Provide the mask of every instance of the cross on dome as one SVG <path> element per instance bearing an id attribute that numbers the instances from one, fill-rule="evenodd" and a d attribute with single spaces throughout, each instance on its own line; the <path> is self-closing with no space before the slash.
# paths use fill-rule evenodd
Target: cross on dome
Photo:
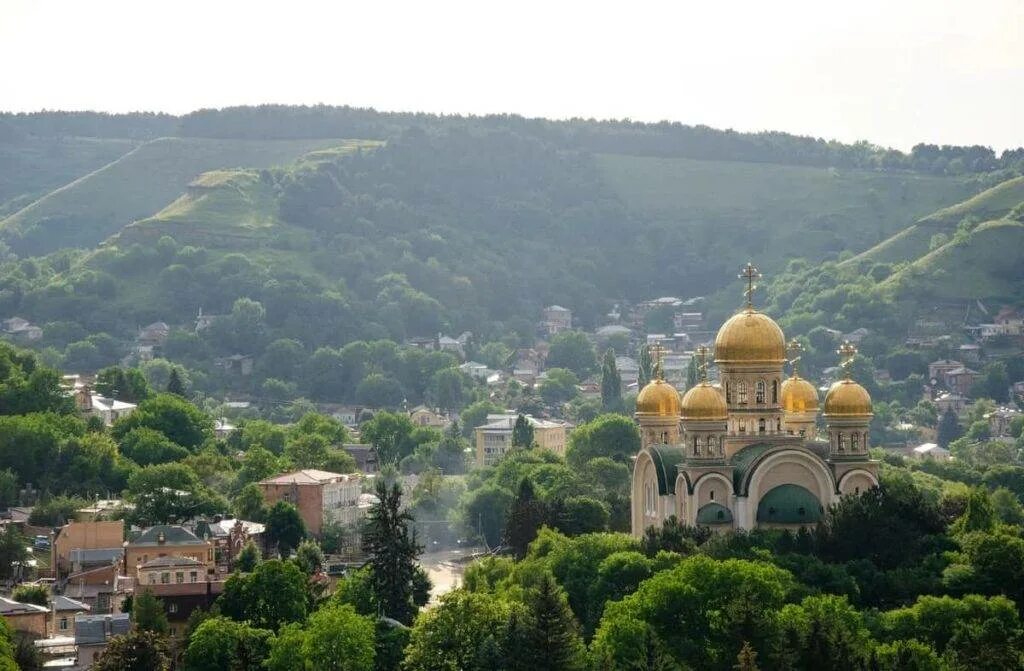
<path id="1" fill-rule="evenodd" d="M 761 279 L 762 275 L 758 270 L 749 261 L 738 276 L 741 279 L 746 279 L 747 283 L 747 288 L 744 293 L 746 298 L 748 309 L 753 309 L 752 299 L 753 293 L 757 287 L 755 280 Z"/>
<path id="2" fill-rule="evenodd" d="M 801 355 L 804 350 L 803 345 L 795 338 L 789 341 L 786 346 L 788 351 L 793 357 L 789 362 L 792 368 L 792 375 L 797 378 L 798 375 L 798 363 L 801 359 Z"/>
<path id="3" fill-rule="evenodd" d="M 841 357 L 841 366 L 843 369 L 847 379 L 851 379 L 851 371 L 854 357 L 857 355 L 858 351 L 854 344 L 847 340 L 843 342 L 839 349 L 835 352 Z"/>
<path id="4" fill-rule="evenodd" d="M 654 369 L 654 378 L 664 380 L 664 373 L 662 364 L 662 360 L 664 349 L 660 342 L 655 342 L 650 348 Z"/>
<path id="5" fill-rule="evenodd" d="M 696 348 L 695 355 L 697 358 L 697 369 L 699 381 L 703 383 L 707 381 L 707 375 L 709 348 L 702 344 Z"/>

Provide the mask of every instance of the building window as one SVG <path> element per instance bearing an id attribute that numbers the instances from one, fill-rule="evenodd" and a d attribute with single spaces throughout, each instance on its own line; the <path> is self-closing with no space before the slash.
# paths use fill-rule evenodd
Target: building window
<path id="1" fill-rule="evenodd" d="M 766 422 L 764 418 L 760 418 L 758 421 L 758 432 L 762 434 L 766 432 Z"/>
<path id="2" fill-rule="evenodd" d="M 655 505 L 655 499 L 653 486 L 650 482 L 645 485 L 645 503 L 646 513 L 648 516 L 652 516 L 656 514 Z"/>
<path id="3" fill-rule="evenodd" d="M 726 399 L 728 404 L 732 404 L 733 400 L 732 387 L 730 382 L 726 382 L 725 386 L 726 392 Z"/>
<path id="4" fill-rule="evenodd" d="M 154 585 L 157 581 L 157 577 L 155 573 L 150 573 L 149 576 L 149 583 Z"/>
<path id="5" fill-rule="evenodd" d="M 765 398 L 766 386 L 764 380 L 757 380 L 755 387 L 755 402 L 758 404 L 765 404 Z"/>
<path id="6" fill-rule="evenodd" d="M 778 404 L 778 397 L 779 385 L 778 380 L 772 380 L 772 399 L 771 401 L 773 405 Z"/>
<path id="7" fill-rule="evenodd" d="M 184 582 L 184 573 L 182 572 L 176 572 L 175 576 L 175 580 L 176 584 L 183 584 Z"/>
<path id="8" fill-rule="evenodd" d="M 68 630 L 69 622 L 67 617 L 62 617 L 59 622 L 59 628 L 62 632 Z"/>
<path id="9" fill-rule="evenodd" d="M 854 432 L 851 436 L 851 451 L 855 452 L 859 450 L 860 437 L 859 433 Z"/>
<path id="10" fill-rule="evenodd" d="M 197 581 L 197 572 L 195 571 L 191 571 L 189 575 L 191 584 L 192 583 L 196 583 Z"/>
<path id="11" fill-rule="evenodd" d="M 709 500 L 714 502 L 715 498 L 715 491 L 716 490 L 713 489 L 709 490 Z"/>
<path id="12" fill-rule="evenodd" d="M 745 381 L 740 381 L 737 384 L 738 404 L 747 404 L 747 389 Z"/>
<path id="13" fill-rule="evenodd" d="M 781 418 L 777 418 L 776 421 L 776 432 L 777 432 L 781 433 L 782 429 L 781 422 Z"/>
<path id="14" fill-rule="evenodd" d="M 846 448 L 846 436 L 842 433 L 838 433 L 838 451 L 843 452 Z"/>
<path id="15" fill-rule="evenodd" d="M 161 578 L 160 582 L 163 584 L 169 584 L 170 582 L 170 576 L 169 572 L 162 572 L 161 574 Z"/>
<path id="16" fill-rule="evenodd" d="M 700 452 L 699 443 L 699 439 L 696 435 L 693 438 L 693 456 L 699 456 Z"/>
<path id="17" fill-rule="evenodd" d="M 176 603 L 169 603 L 167 607 L 168 613 L 170 614 L 174 614 L 178 612 L 178 604 Z"/>

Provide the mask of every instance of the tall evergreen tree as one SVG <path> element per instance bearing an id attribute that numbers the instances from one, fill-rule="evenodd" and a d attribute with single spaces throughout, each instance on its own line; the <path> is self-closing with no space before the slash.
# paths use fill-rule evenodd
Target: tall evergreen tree
<path id="1" fill-rule="evenodd" d="M 948 408 L 941 416 L 937 430 L 937 442 L 942 448 L 947 448 L 950 443 L 958 438 L 962 435 L 962 428 L 960 427 L 958 418 L 952 408 Z"/>
<path id="2" fill-rule="evenodd" d="M 691 356 L 688 364 L 686 384 L 687 390 L 693 387 L 697 384 L 699 375 L 696 356 Z"/>
<path id="3" fill-rule="evenodd" d="M 757 664 L 757 653 L 749 642 L 745 641 L 737 659 L 737 663 L 734 668 L 738 671 L 759 671 Z"/>
<path id="4" fill-rule="evenodd" d="M 505 541 L 512 549 L 516 557 L 520 559 L 525 556 L 529 543 L 535 539 L 540 528 L 547 520 L 548 514 L 547 507 L 543 501 L 537 498 L 532 481 L 528 477 L 524 477 L 521 481 L 515 498 L 509 510 L 505 532 Z"/>
<path id="5" fill-rule="evenodd" d="M 529 648 L 533 656 L 532 668 L 538 671 L 572 671 L 583 670 L 585 663 L 585 649 L 579 631 L 579 627 L 569 606 L 564 592 L 551 575 L 546 573 L 543 577 L 537 589 L 529 596 L 530 624 L 527 637 Z"/>
<path id="6" fill-rule="evenodd" d="M 177 368 L 176 367 L 171 369 L 166 389 L 168 393 L 183 397 L 187 396 L 183 380 Z"/>
<path id="7" fill-rule="evenodd" d="M 529 421 L 523 414 L 519 414 L 514 425 L 512 435 L 512 447 L 524 448 L 528 448 L 532 446 L 534 441 L 534 430 Z"/>
<path id="8" fill-rule="evenodd" d="M 621 395 L 621 378 L 617 369 L 615 351 L 609 347 L 606 352 L 603 359 L 601 389 L 603 408 L 607 411 L 617 411 L 621 409 L 622 402 Z"/>
<path id="9" fill-rule="evenodd" d="M 381 613 L 407 625 L 411 624 L 417 612 L 415 597 L 415 582 L 418 578 L 416 560 L 424 549 L 416 542 L 415 532 L 412 528 L 413 516 L 401 508 L 401 487 L 394 483 L 390 488 L 383 482 L 377 482 L 376 492 L 379 502 L 371 509 L 363 529 L 362 548 L 370 557 L 371 583 Z"/>
<path id="10" fill-rule="evenodd" d="M 654 372 L 654 364 L 649 345 L 644 344 L 639 350 L 638 365 L 638 389 L 641 389 L 652 380 Z"/>

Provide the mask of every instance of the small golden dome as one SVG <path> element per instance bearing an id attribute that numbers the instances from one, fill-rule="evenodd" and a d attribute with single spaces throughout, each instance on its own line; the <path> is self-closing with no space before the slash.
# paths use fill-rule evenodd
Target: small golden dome
<path id="1" fill-rule="evenodd" d="M 715 342 L 715 361 L 719 363 L 754 363 L 783 364 L 786 359 L 785 339 L 782 330 L 769 316 L 748 308 L 728 319 L 718 332 Z"/>
<path id="2" fill-rule="evenodd" d="M 705 381 L 696 385 L 686 392 L 682 400 L 681 417 L 685 420 L 727 420 L 728 414 L 727 406 L 722 392 Z"/>
<path id="3" fill-rule="evenodd" d="M 654 379 L 644 387 L 639 393 L 636 400 L 636 410 L 639 415 L 670 417 L 676 417 L 680 416 L 681 401 L 678 391 L 670 384 L 661 379 Z"/>
<path id="4" fill-rule="evenodd" d="M 819 404 L 817 390 L 810 382 L 794 374 L 793 376 L 783 381 L 781 388 L 781 404 L 785 412 L 800 412 L 817 411 Z"/>
<path id="5" fill-rule="evenodd" d="M 827 393 L 824 405 L 824 413 L 825 417 L 847 416 L 852 417 L 871 416 L 873 412 L 871 398 L 867 391 L 858 383 L 848 378 L 834 383 Z"/>

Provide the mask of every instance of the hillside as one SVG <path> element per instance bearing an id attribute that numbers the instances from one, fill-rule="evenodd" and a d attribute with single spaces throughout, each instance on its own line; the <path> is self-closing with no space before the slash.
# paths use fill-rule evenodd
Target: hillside
<path id="1" fill-rule="evenodd" d="M 955 204 L 938 210 L 920 219 L 910 226 L 840 265 L 852 266 L 866 263 L 895 263 L 915 259 L 929 252 L 933 237 L 938 233 L 950 238 L 963 218 L 971 217 L 979 221 L 997 219 L 1005 215 L 1018 204 L 1024 201 L 1024 177 L 1015 177 L 1000 183 L 993 187 Z"/>
<path id="2" fill-rule="evenodd" d="M 18 254 L 44 254 L 62 247 L 93 247 L 134 220 L 151 215 L 181 194 L 190 182 L 201 173 L 215 169 L 236 167 L 263 168 L 292 161 L 306 152 L 336 144 L 334 140 L 221 140 L 186 138 L 161 138 L 145 143 L 115 160 L 53 191 L 0 221 L 0 236 Z"/>
<path id="3" fill-rule="evenodd" d="M 952 240 L 921 257 L 886 280 L 881 287 L 894 289 L 901 297 L 914 296 L 919 300 L 933 299 L 942 302 L 984 299 L 1014 302 L 1024 300 L 1024 265 L 1022 255 L 1024 248 L 1024 222 L 1007 219 L 984 222 L 965 234 L 959 234 Z"/>
<path id="4" fill-rule="evenodd" d="M 99 168 L 115 160 L 137 146 L 138 142 L 130 139 L 78 137 L 60 137 L 56 138 L 22 138 L 15 142 L 0 142 L 0 218 L 18 210 L 49 192 Z"/>
<path id="5" fill-rule="evenodd" d="M 755 256 L 765 269 L 780 268 L 788 259 L 801 256 L 817 260 L 836 256 L 843 251 L 862 249 L 879 242 L 912 221 L 942 206 L 974 194 L 976 187 L 967 180 L 936 176 L 735 162 L 629 156 L 603 154 L 596 158 L 613 191 L 632 209 L 666 225 L 689 228 L 690 239 L 680 244 L 699 247 L 699 257 L 720 257 L 728 268 Z"/>

